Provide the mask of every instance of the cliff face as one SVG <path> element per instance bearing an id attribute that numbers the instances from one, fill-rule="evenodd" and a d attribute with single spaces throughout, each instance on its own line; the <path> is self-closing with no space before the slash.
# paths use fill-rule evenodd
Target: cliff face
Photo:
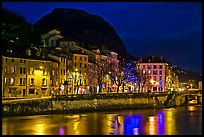
<path id="1" fill-rule="evenodd" d="M 72 37 L 72 38 L 84 43 L 84 48 L 97 48 L 101 49 L 102 48 L 117 52 L 120 55 L 125 56 L 129 56 L 122 41 L 115 31 L 113 27 L 101 17 L 94 15 L 92 15 L 86 12 L 81 10 L 71 9 L 70 9 L 59 8 L 55 9 L 50 13 L 41 18 L 41 19 L 34 24 L 35 30 L 37 30 L 40 34 L 45 33 L 50 30 L 55 28 L 56 29 L 60 30 L 62 34 L 66 37 Z"/>

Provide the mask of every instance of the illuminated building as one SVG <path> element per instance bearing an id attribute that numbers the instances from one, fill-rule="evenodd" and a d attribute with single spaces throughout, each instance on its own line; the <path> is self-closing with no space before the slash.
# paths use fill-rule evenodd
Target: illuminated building
<path id="1" fill-rule="evenodd" d="M 115 89 L 110 89 L 110 87 L 113 87 L 110 78 L 109 70 L 103 72 L 103 75 L 98 75 L 97 73 L 99 68 L 103 68 L 104 71 L 107 67 L 103 66 L 99 66 L 102 64 L 106 65 L 110 68 L 111 67 L 116 69 L 119 62 L 117 58 L 117 53 L 111 51 L 107 51 L 103 49 L 102 50 L 98 49 L 86 49 L 82 47 L 85 47 L 84 43 L 80 43 L 72 38 L 65 38 L 61 34 L 59 30 L 53 29 L 48 32 L 42 36 L 44 43 L 43 47 L 40 47 L 39 50 L 41 54 L 43 53 L 47 54 L 52 58 L 60 62 L 59 66 L 59 77 L 57 77 L 59 80 L 59 86 L 65 84 L 65 82 L 68 82 L 68 87 L 64 90 L 68 90 L 68 93 L 75 94 L 75 93 L 79 94 L 90 93 L 88 92 L 94 93 L 98 92 L 99 82 L 99 78 L 96 77 L 102 77 L 102 92 L 112 91 Z"/>
<path id="2" fill-rule="evenodd" d="M 144 85 L 143 85 L 145 88 L 143 92 L 147 92 L 148 88 L 149 89 L 152 91 L 164 92 L 165 91 L 166 73 L 165 75 L 166 67 L 166 61 L 161 58 L 159 58 L 159 59 L 153 56 L 152 57 L 148 57 L 147 59 L 142 58 L 137 62 L 136 67 L 137 70 L 141 71 L 141 75 L 145 76 L 145 79 L 143 79 Z"/>
<path id="3" fill-rule="evenodd" d="M 50 58 L 43 58 L 39 56 L 33 55 L 31 55 L 31 51 L 27 49 L 27 54 L 5 53 L 3 53 L 2 58 L 2 96 L 5 97 L 39 97 L 46 96 L 50 95 L 50 72 L 52 67 L 51 66 L 56 63 L 57 64 L 58 62 Z"/>
<path id="4" fill-rule="evenodd" d="M 152 91 L 159 92 L 163 92 L 172 88 L 175 90 L 178 90 L 179 85 L 179 81 L 178 77 L 172 69 L 173 66 L 170 65 L 161 57 L 162 58 L 151 56 L 147 58 L 140 58 L 139 62 L 138 60 L 136 67 L 138 71 L 139 70 L 141 75 L 142 75 L 146 78 L 142 81 L 146 83 L 143 86 L 145 87 L 144 92 L 148 90 L 149 89 Z"/>

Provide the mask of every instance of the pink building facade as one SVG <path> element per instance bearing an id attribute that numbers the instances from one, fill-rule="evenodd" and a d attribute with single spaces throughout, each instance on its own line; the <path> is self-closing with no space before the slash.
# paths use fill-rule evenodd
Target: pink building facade
<path id="1" fill-rule="evenodd" d="M 156 63 L 146 62 L 148 63 L 144 62 L 145 63 L 140 62 L 142 63 L 137 63 L 137 69 L 139 69 L 142 74 L 142 75 L 146 76 L 146 83 L 149 83 L 149 86 L 145 86 L 145 88 L 144 92 L 148 90 L 150 90 L 154 92 L 164 92 L 165 90 L 165 79 L 166 77 L 165 73 L 165 69 L 166 63 Z"/>

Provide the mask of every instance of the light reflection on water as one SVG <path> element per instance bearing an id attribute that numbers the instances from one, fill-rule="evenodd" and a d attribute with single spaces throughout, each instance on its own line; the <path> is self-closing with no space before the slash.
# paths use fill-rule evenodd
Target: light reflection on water
<path id="1" fill-rule="evenodd" d="M 62 135 L 106 135 L 110 134 L 123 135 L 189 135 L 197 135 L 202 134 L 202 106 L 189 106 L 187 107 L 181 107 L 165 109 L 156 110 L 152 109 L 134 110 L 119 111 L 106 113 L 107 112 L 98 112 L 82 114 L 78 115 L 78 114 L 71 115 L 65 114 L 43 115 L 33 116 L 23 116 L 2 118 L 2 134 L 5 135 Z"/>

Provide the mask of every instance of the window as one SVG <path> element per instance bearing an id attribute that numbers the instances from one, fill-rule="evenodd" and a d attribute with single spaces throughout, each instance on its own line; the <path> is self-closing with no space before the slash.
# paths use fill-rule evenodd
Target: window
<path id="1" fill-rule="evenodd" d="M 29 94 L 34 94 L 35 93 L 35 89 L 29 89 Z"/>
<path id="2" fill-rule="evenodd" d="M 159 65 L 159 69 L 162 69 L 162 65 Z"/>
<path id="3" fill-rule="evenodd" d="M 80 62 L 82 59 L 82 57 L 80 57 Z"/>
<path id="4" fill-rule="evenodd" d="M 82 65 L 82 63 L 80 63 L 80 68 Z"/>
<path id="5" fill-rule="evenodd" d="M 9 61 L 7 60 L 9 59 L 5 58 L 5 62 Z"/>
<path id="6" fill-rule="evenodd" d="M 5 84 L 8 84 L 8 78 L 5 78 Z"/>
<path id="7" fill-rule="evenodd" d="M 42 85 L 47 85 L 47 81 L 44 77 L 44 79 L 42 79 Z"/>
<path id="8" fill-rule="evenodd" d="M 142 73 L 144 76 L 146 72 L 145 71 L 144 69 Z"/>
<path id="9" fill-rule="evenodd" d="M 34 74 L 34 68 L 32 68 L 34 67 L 30 68 L 30 74 Z"/>
<path id="10" fill-rule="evenodd" d="M 10 85 L 14 85 L 15 81 L 15 78 L 12 78 L 11 76 L 10 81 Z"/>
<path id="11" fill-rule="evenodd" d="M 56 75 L 55 74 L 54 72 L 56 71 L 52 70 L 52 75 Z"/>
<path id="12" fill-rule="evenodd" d="M 12 59 L 12 62 L 14 62 L 14 59 Z"/>
<path id="13" fill-rule="evenodd" d="M 26 78 L 20 78 L 20 85 L 25 85 L 26 83 Z"/>
<path id="14" fill-rule="evenodd" d="M 86 64 L 84 64 L 84 68 L 88 67 L 86 65 Z"/>
<path id="15" fill-rule="evenodd" d="M 154 76 L 154 80 L 156 81 L 156 76 Z"/>
<path id="16" fill-rule="evenodd" d="M 20 63 L 23 63 L 23 61 L 24 60 L 20 59 Z"/>
<path id="17" fill-rule="evenodd" d="M 75 60 L 77 60 L 77 57 L 75 55 Z"/>
<path id="18" fill-rule="evenodd" d="M 65 68 L 64 70 L 64 76 L 65 74 Z"/>
<path id="19" fill-rule="evenodd" d="M 75 68 L 77 66 L 75 62 Z"/>
<path id="20" fill-rule="evenodd" d="M 34 78 L 31 78 L 30 83 L 30 85 L 34 85 Z"/>
<path id="21" fill-rule="evenodd" d="M 151 69 L 151 65 L 148 65 L 148 69 Z"/>
<path id="22" fill-rule="evenodd" d="M 159 74 L 162 75 L 162 70 L 161 71 L 160 69 Z"/>
<path id="23" fill-rule="evenodd" d="M 151 74 L 151 70 L 148 70 L 148 74 Z"/>
<path id="24" fill-rule="evenodd" d="M 143 69 L 145 69 L 145 65 L 143 65 Z"/>
<path id="25" fill-rule="evenodd" d="M 162 76 L 160 76 L 159 79 L 162 80 Z"/>
<path id="26" fill-rule="evenodd" d="M 156 69 L 157 68 L 156 65 L 153 65 L 153 69 Z"/>
<path id="27" fill-rule="evenodd" d="M 8 73 L 8 70 L 7 72 L 8 68 L 6 66 L 5 69 L 5 73 Z"/>
<path id="28" fill-rule="evenodd" d="M 43 75 L 47 75 L 47 71 L 45 70 L 43 70 Z"/>
<path id="29" fill-rule="evenodd" d="M 84 60 L 85 58 L 85 62 L 87 58 L 85 56 Z"/>
<path id="30" fill-rule="evenodd" d="M 26 72 L 26 68 L 24 67 L 20 67 L 20 74 L 25 74 Z"/>
<path id="31" fill-rule="evenodd" d="M 153 74 L 156 75 L 157 74 L 157 70 L 153 70 Z"/>
<path id="32" fill-rule="evenodd" d="M 61 69 L 61 76 L 63 72 L 63 69 Z"/>
<path id="33" fill-rule="evenodd" d="M 11 73 L 15 73 L 15 67 L 13 66 L 11 66 L 10 71 Z"/>

